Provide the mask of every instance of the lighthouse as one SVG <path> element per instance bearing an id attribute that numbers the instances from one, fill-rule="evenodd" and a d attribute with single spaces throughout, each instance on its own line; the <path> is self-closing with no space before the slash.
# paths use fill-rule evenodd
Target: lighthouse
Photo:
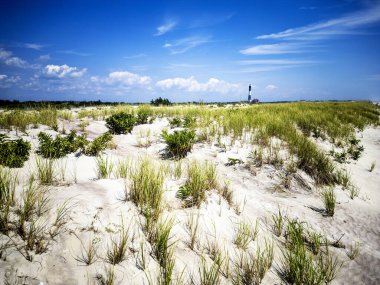
<path id="1" fill-rule="evenodd" d="M 251 101 L 251 84 L 249 84 L 249 88 L 248 99 L 249 104 Z"/>

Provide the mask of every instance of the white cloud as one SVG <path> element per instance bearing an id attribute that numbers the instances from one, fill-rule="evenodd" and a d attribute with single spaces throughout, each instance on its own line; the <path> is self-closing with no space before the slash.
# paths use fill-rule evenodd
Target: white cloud
<path id="1" fill-rule="evenodd" d="M 305 50 L 305 45 L 300 43 L 276 43 L 278 44 L 257 45 L 246 49 L 240 50 L 240 53 L 247 55 L 259 55 L 280 54 L 298 53 L 306 51 Z"/>
<path id="2" fill-rule="evenodd" d="M 272 84 L 270 84 L 266 86 L 265 89 L 269 91 L 272 91 L 278 88 L 278 87 Z"/>
<path id="3" fill-rule="evenodd" d="M 3 74 L 0 74 L 0 80 L 5 80 L 8 76 Z"/>
<path id="4" fill-rule="evenodd" d="M 65 64 L 60 66 L 58 65 L 46 65 L 44 70 L 44 74 L 50 77 L 56 77 L 60 78 L 69 77 L 79 77 L 83 76 L 86 72 L 87 70 L 86 68 L 80 69 L 76 67 L 71 67 Z"/>
<path id="5" fill-rule="evenodd" d="M 106 79 L 107 83 L 120 83 L 124 85 L 149 85 L 151 82 L 151 78 L 148 76 L 141 76 L 137 74 L 126 71 L 118 71 L 116 72 L 111 72 Z"/>
<path id="6" fill-rule="evenodd" d="M 336 35 L 353 34 L 358 34 L 357 29 L 361 28 L 380 21 L 380 3 L 367 9 L 341 17 L 300 27 L 288 29 L 287 30 L 276 33 L 258 36 L 257 39 L 300 39 L 304 40 L 311 39 L 319 39 L 331 37 Z"/>
<path id="7" fill-rule="evenodd" d="M 224 94 L 232 92 L 236 92 L 239 88 L 239 85 L 226 82 L 215 78 L 211 78 L 205 83 L 201 83 L 197 81 L 194 77 L 184 78 L 176 77 L 178 78 L 172 78 L 161 80 L 156 83 L 156 86 L 164 90 L 177 89 L 186 91 L 191 92 L 212 92 Z"/>
<path id="8" fill-rule="evenodd" d="M 37 50 L 40 50 L 46 46 L 44 45 L 33 43 L 25 43 L 24 46 L 26 48 Z"/>
<path id="9" fill-rule="evenodd" d="M 30 64 L 26 61 L 18 57 L 12 56 L 13 55 L 12 52 L 6 50 L 2 48 L 0 48 L 0 62 L 1 62 L 6 65 L 15 67 L 24 68 L 39 68 L 39 65 L 32 65 Z"/>
<path id="10" fill-rule="evenodd" d="M 189 50 L 198 46 L 211 42 L 210 37 L 198 36 L 194 36 L 190 37 L 179 39 L 170 43 L 165 43 L 167 44 L 163 45 L 164 48 L 168 48 L 171 52 L 173 54 L 179 54 L 184 53 Z"/>
<path id="11" fill-rule="evenodd" d="M 175 21 L 171 20 L 169 20 L 164 24 L 158 27 L 157 28 L 157 32 L 153 35 L 157 36 L 159 36 L 163 35 L 173 29 L 177 24 Z"/>
<path id="12" fill-rule="evenodd" d="M 44 61 L 48 60 L 52 59 L 51 58 L 50 54 L 45 54 L 47 55 L 43 55 L 39 56 L 38 60 Z"/>

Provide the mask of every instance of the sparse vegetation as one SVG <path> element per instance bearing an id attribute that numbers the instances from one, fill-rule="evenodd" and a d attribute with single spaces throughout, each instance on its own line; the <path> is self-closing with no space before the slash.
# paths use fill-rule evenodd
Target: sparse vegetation
<path id="1" fill-rule="evenodd" d="M 349 251 L 348 249 L 347 256 L 352 260 L 353 260 L 360 254 L 360 250 L 361 244 L 359 242 L 355 242 L 351 244 L 350 243 Z"/>
<path id="2" fill-rule="evenodd" d="M 273 259 L 273 244 L 266 242 L 263 250 L 259 246 L 257 250 L 255 255 L 250 252 L 242 252 L 238 258 L 237 262 L 235 263 L 234 270 L 232 277 L 232 284 L 236 285 L 240 284 L 245 285 L 253 285 L 260 284 L 266 273 L 269 268 L 271 267 Z"/>
<path id="3" fill-rule="evenodd" d="M 105 260 L 109 263 L 113 265 L 117 264 L 125 260 L 127 251 L 128 250 L 129 234 L 129 227 L 125 227 L 125 226 L 126 225 L 122 224 L 119 232 L 117 236 L 118 237 L 111 237 L 110 243 L 108 246 Z"/>
<path id="4" fill-rule="evenodd" d="M 125 193 L 126 197 L 125 198 L 135 203 L 138 207 L 145 220 L 144 231 L 150 241 L 153 237 L 156 224 L 162 211 L 163 197 L 163 186 L 164 176 L 161 169 L 156 169 L 154 164 L 151 164 L 148 158 L 138 161 L 133 170 L 131 170 L 131 181 L 129 187 L 129 192 Z"/>
<path id="5" fill-rule="evenodd" d="M 336 196 L 335 191 L 334 193 L 334 188 L 330 187 L 330 188 L 323 189 L 321 193 L 323 202 L 325 207 L 326 213 L 329 216 L 333 216 L 335 212 Z"/>
<path id="6" fill-rule="evenodd" d="M 376 161 L 373 161 L 371 164 L 370 169 L 369 167 L 369 172 L 371 172 L 375 169 L 376 163 Z"/>
<path id="7" fill-rule="evenodd" d="M 112 172 L 114 165 L 112 160 L 107 156 L 108 157 L 102 156 L 98 156 L 96 159 L 97 165 L 97 169 L 98 179 L 105 179 L 109 178 Z"/>
<path id="8" fill-rule="evenodd" d="M 187 179 L 185 184 L 180 187 L 177 193 L 177 197 L 184 201 L 185 207 L 191 207 L 195 205 L 199 207 L 201 203 L 205 199 L 206 191 L 213 189 L 217 187 L 217 178 L 215 166 L 206 162 L 207 163 L 200 163 L 195 161 L 188 164 L 187 175 Z"/>
<path id="9" fill-rule="evenodd" d="M 278 237 L 282 235 L 283 229 L 285 222 L 286 217 L 279 207 L 277 214 L 272 214 L 273 227 L 273 231 L 276 236 Z"/>
<path id="10" fill-rule="evenodd" d="M 36 168 L 36 173 L 37 177 L 40 182 L 40 183 L 48 185 L 52 184 L 56 177 L 57 173 L 55 172 L 56 164 L 56 160 L 54 159 L 47 159 L 36 156 L 35 162 Z"/>
<path id="11" fill-rule="evenodd" d="M 252 226 L 250 222 L 245 221 L 241 221 L 238 225 L 237 230 L 236 228 L 235 233 L 234 244 L 239 248 L 246 250 L 250 242 L 255 240 L 257 236 L 258 232 L 258 221 L 256 221 L 255 227 Z"/>
<path id="12" fill-rule="evenodd" d="M 193 214 L 192 212 L 187 218 L 186 227 L 188 231 L 190 238 L 189 242 L 188 243 L 190 249 L 194 250 L 196 245 L 198 244 L 198 230 L 200 213 L 198 212 L 195 218 L 194 212 Z"/>

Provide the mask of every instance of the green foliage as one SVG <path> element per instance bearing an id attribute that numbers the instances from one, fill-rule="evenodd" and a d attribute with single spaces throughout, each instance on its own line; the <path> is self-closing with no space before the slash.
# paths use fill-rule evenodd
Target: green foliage
<path id="1" fill-rule="evenodd" d="M 180 127 L 182 126 L 182 122 L 181 118 L 177 117 L 172 117 L 174 118 L 170 119 L 169 120 L 170 127 L 174 128 L 176 127 Z"/>
<path id="2" fill-rule="evenodd" d="M 94 139 L 91 143 L 87 143 L 86 145 L 88 145 L 83 149 L 84 154 L 91 156 L 96 156 L 107 147 L 107 145 L 112 139 L 112 135 L 108 132 L 107 132 L 103 134 Z"/>
<path id="3" fill-rule="evenodd" d="M 123 134 L 130 133 L 134 126 L 136 122 L 136 119 L 133 114 L 128 113 L 124 112 L 120 112 L 115 114 L 114 114 L 107 118 L 106 121 L 106 125 L 109 129 L 112 134 Z"/>
<path id="4" fill-rule="evenodd" d="M 0 134 L 0 165 L 2 165 L 13 168 L 16 167 L 21 167 L 25 164 L 23 163 L 28 160 L 31 147 L 30 142 L 25 141 L 21 138 L 16 140 L 9 140 L 6 135 Z"/>
<path id="5" fill-rule="evenodd" d="M 159 97 L 160 98 L 152 99 L 150 103 L 153 105 L 158 106 L 163 105 L 167 106 L 172 104 L 168 99 Z"/>
<path id="6" fill-rule="evenodd" d="M 91 142 L 86 139 L 86 135 L 84 134 L 80 136 L 77 135 L 75 130 L 73 130 L 66 137 L 58 136 L 54 139 L 49 135 L 41 131 L 38 136 L 39 142 L 39 148 L 36 152 L 40 154 L 45 158 L 55 159 L 63 157 L 68 154 L 80 150 L 85 154 L 91 156 L 97 156 L 100 152 L 106 148 L 108 143 L 112 140 L 112 135 L 107 132 L 101 135 L 96 138 Z"/>
<path id="7" fill-rule="evenodd" d="M 146 124 L 148 123 L 148 119 L 151 114 L 151 112 L 150 108 L 139 108 L 137 112 L 137 118 L 136 123 L 139 124 Z"/>
<path id="8" fill-rule="evenodd" d="M 54 159 L 60 158 L 70 153 L 75 152 L 79 149 L 84 149 L 88 142 L 85 135 L 78 136 L 75 130 L 73 130 L 65 137 L 58 135 L 54 140 L 51 135 L 41 132 L 38 134 L 39 146 L 37 153 L 41 155 L 45 158 L 49 158 Z"/>
<path id="9" fill-rule="evenodd" d="M 174 133 L 170 134 L 165 130 L 162 132 L 162 136 L 165 141 L 166 142 L 168 151 L 175 157 L 178 158 L 182 158 L 186 156 L 188 152 L 190 152 L 194 143 L 195 143 L 195 132 L 192 130 L 188 130 L 174 131 Z"/>

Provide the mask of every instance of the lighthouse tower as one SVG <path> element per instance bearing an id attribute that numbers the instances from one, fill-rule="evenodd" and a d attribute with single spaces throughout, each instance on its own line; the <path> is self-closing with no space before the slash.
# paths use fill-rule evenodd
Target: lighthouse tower
<path id="1" fill-rule="evenodd" d="M 248 99 L 249 104 L 252 100 L 251 97 L 251 84 L 249 84 L 249 88 Z"/>

